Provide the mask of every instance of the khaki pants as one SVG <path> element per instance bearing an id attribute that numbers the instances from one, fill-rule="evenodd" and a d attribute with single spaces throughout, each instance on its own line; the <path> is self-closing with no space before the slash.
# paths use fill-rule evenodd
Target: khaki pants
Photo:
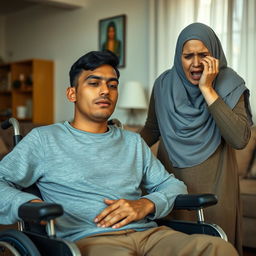
<path id="1" fill-rule="evenodd" d="M 107 256 L 141 256 L 145 255 L 150 256 L 215 256 L 238 256 L 237 252 L 231 244 L 219 238 L 206 235 L 189 235 L 175 231 L 167 227 L 164 226 L 160 227 L 152 228 L 145 231 L 137 231 L 129 230 L 102 234 L 85 238 L 78 241 L 76 243 L 80 250 L 83 256 L 98 256 L 102 255 Z"/>

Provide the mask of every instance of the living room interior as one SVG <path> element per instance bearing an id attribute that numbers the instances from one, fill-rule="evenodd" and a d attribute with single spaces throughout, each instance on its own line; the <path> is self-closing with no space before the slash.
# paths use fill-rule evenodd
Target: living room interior
<path id="1" fill-rule="evenodd" d="M 159 74 L 171 67 L 177 35 L 184 26 L 194 21 L 207 22 L 215 27 L 224 43 L 228 60 L 236 71 L 244 78 L 251 93 L 250 99 L 254 123 L 256 119 L 256 92 L 253 79 L 253 66 L 251 62 L 256 58 L 256 46 L 252 45 L 256 36 L 256 2 L 243 0 L 222 1 L 221 6 L 213 6 L 223 9 L 225 19 L 219 17 L 215 20 L 209 18 L 211 11 L 207 9 L 211 4 L 212 0 L 170 1 L 146 0 L 136 1 L 132 0 L 9 0 L 0 2 L 0 67 L 12 76 L 9 81 L 11 88 L 25 84 L 25 92 L 16 96 L 16 100 L 9 104 L 10 94 L 1 93 L 1 75 L 0 79 L 0 118 L 0 122 L 12 115 L 18 117 L 24 125 L 24 133 L 28 132 L 34 126 L 67 120 L 71 120 L 73 113 L 73 106 L 65 97 L 66 89 L 69 85 L 69 69 L 73 62 L 85 52 L 101 49 L 100 32 L 100 23 L 120 16 L 124 17 L 123 31 L 123 63 L 120 69 L 120 100 L 112 117 L 119 120 L 130 129 L 136 131 L 142 127 L 146 119 L 147 109 L 154 81 Z M 252 167 L 252 160 L 256 147 L 256 136 L 254 131 L 250 144 L 250 148 L 238 153 L 238 157 L 243 158 L 240 162 L 241 179 L 251 180 L 243 186 L 245 190 L 242 195 L 245 199 L 246 217 L 251 230 L 246 233 L 249 237 L 249 241 L 245 246 L 245 256 L 256 255 L 256 213 L 251 213 L 252 205 L 248 208 L 248 204 L 256 204 L 256 173 L 248 172 L 248 166 Z M 253 17 L 248 24 L 242 26 L 248 26 L 247 33 L 248 42 L 241 42 L 237 38 L 239 33 L 244 35 L 244 27 L 237 27 L 241 30 L 233 30 L 234 36 L 230 35 L 229 30 L 222 30 L 221 26 L 231 26 L 227 17 L 231 9 L 227 2 L 232 2 L 235 20 L 233 26 L 239 21 L 239 13 L 236 8 L 246 5 L 248 17 Z M 139 93 L 129 97 L 135 101 L 126 103 L 125 95 L 130 94 L 126 89 L 127 85 L 132 83 L 139 87 Z M 230 46 L 235 52 L 247 45 L 250 45 L 249 53 L 233 56 L 233 52 L 228 50 Z M 167 16 L 176 12 L 185 14 L 186 18 L 177 25 L 177 17 L 168 18 Z M 185 6 L 192 4 L 194 13 L 204 13 L 205 17 L 198 15 L 195 21 Z M 11 148 L 11 142 L 5 138 L 4 150 L 0 154 L 6 154 Z M 29 90 L 29 78 L 34 82 L 34 93 Z M 26 108 L 26 115 L 22 115 L 22 106 Z M 240 44 L 229 43 L 230 38 Z M 200 10 L 195 10 L 196 6 L 201 6 Z M 245 164 L 245 157 L 249 158 Z M 164 9 L 168 7 L 172 10 Z M 201 10 L 205 7 L 205 12 Z M 242 59 L 242 55 L 246 60 Z"/>

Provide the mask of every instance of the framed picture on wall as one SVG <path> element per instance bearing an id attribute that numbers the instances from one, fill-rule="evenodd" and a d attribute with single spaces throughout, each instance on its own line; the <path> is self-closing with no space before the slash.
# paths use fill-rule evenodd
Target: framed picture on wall
<path id="1" fill-rule="evenodd" d="M 125 65 L 125 44 L 126 16 L 124 15 L 118 15 L 120 16 L 116 16 L 99 20 L 99 49 L 102 50 L 109 50 L 113 52 L 118 56 L 119 60 L 119 67 L 124 67 Z"/>

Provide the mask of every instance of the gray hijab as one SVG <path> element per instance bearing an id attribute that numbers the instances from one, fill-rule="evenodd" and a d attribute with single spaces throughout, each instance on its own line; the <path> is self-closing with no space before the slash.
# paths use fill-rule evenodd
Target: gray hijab
<path id="1" fill-rule="evenodd" d="M 214 153 L 221 142 L 221 135 L 219 129 L 208 110 L 208 107 L 198 87 L 190 83 L 187 79 L 183 70 L 181 58 L 183 47 L 186 41 L 193 39 L 202 41 L 211 53 L 213 57 L 219 59 L 219 73 L 214 82 L 214 88 L 227 105 L 232 109 L 234 108 L 242 94 L 245 92 L 245 100 L 248 104 L 248 97 L 249 93 L 242 78 L 237 73 L 227 66 L 227 62 L 219 39 L 211 28 L 201 23 L 193 23 L 185 28 L 179 35 L 177 43 L 173 67 L 162 74 L 157 78 L 154 87 L 154 93 L 156 114 L 161 135 L 171 161 L 174 167 L 182 168 L 194 166 L 201 163 Z"/>

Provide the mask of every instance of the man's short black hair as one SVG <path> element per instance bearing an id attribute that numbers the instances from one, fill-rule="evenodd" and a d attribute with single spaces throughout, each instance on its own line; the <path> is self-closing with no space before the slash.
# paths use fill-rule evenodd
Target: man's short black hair
<path id="1" fill-rule="evenodd" d="M 119 61 L 118 57 L 113 53 L 110 51 L 106 50 L 104 51 L 92 51 L 82 56 L 72 65 L 69 73 L 70 81 L 70 86 L 73 87 L 77 85 L 77 83 L 78 77 L 81 72 L 85 70 L 93 70 L 97 68 L 102 65 L 108 65 L 112 66 L 115 70 L 117 74 L 117 78 L 119 78 L 120 74 L 118 69 L 117 68 Z"/>

